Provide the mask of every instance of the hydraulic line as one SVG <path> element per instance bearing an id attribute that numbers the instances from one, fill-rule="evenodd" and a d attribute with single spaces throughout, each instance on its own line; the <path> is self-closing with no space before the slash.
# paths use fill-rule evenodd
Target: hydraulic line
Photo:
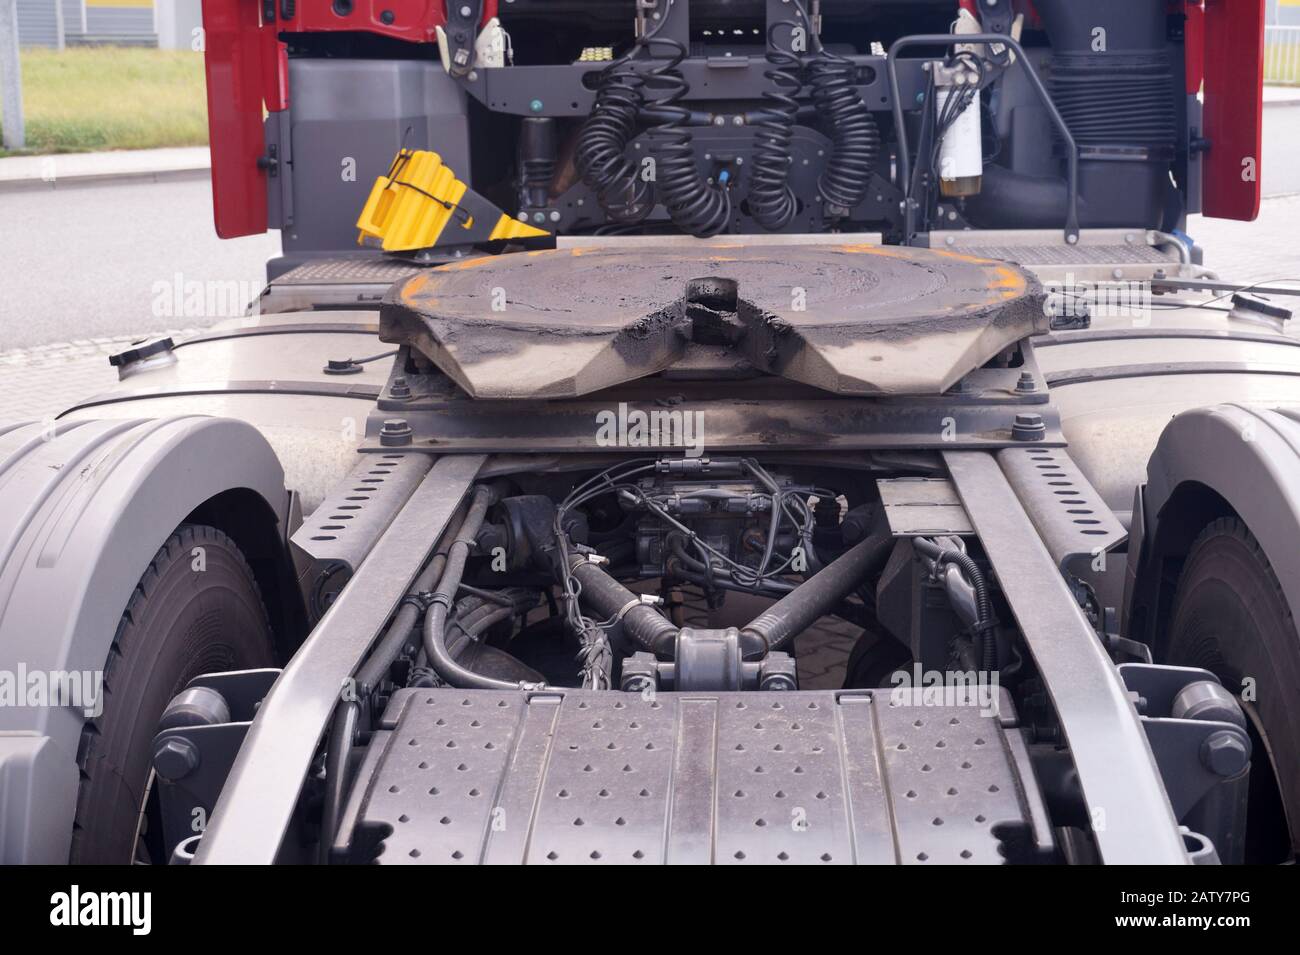
<path id="1" fill-rule="evenodd" d="M 466 506 L 462 505 L 453 515 L 434 548 L 434 554 L 415 579 L 408 597 L 399 608 L 390 625 L 359 669 L 355 677 L 358 697 L 363 699 L 380 684 L 410 635 L 419 615 L 418 597 L 432 586 L 442 573 L 446 560 L 446 550 L 458 535 L 466 514 Z M 326 788 L 322 816 L 322 832 L 319 861 L 327 864 L 347 782 L 346 774 L 347 758 L 360 718 L 360 704 L 354 701 L 344 701 L 336 711 L 331 725 L 326 751 Z"/>
<path id="2" fill-rule="evenodd" d="M 446 625 L 450 606 L 460 586 L 471 547 L 482 525 L 488 508 L 495 500 L 495 492 L 489 487 L 479 486 L 474 491 L 466 517 L 448 552 L 443 573 L 426 613 L 423 633 L 426 656 L 432 669 L 450 685 L 462 688 L 509 690 L 520 689 L 520 683 L 484 676 L 460 665 L 449 652 L 446 643 Z"/>
<path id="3" fill-rule="evenodd" d="M 458 537 L 466 515 L 467 505 L 462 505 L 455 513 L 435 546 L 434 554 L 413 583 L 410 591 L 395 615 L 391 624 L 355 675 L 359 696 L 363 697 L 379 685 L 393 663 L 417 622 L 421 611 L 420 596 L 430 591 L 441 576 L 446 564 L 447 551 L 453 541 Z"/>
<path id="4" fill-rule="evenodd" d="M 852 61 L 826 50 L 802 0 L 794 0 L 795 6 L 808 29 L 813 45 L 812 53 L 803 60 L 812 98 L 818 114 L 830 129 L 832 149 L 818 181 L 818 192 L 832 218 L 846 217 L 866 196 L 881 147 L 880 137 L 872 115 L 856 90 L 856 68 Z"/>
<path id="5" fill-rule="evenodd" d="M 880 149 L 880 137 L 873 118 L 854 86 L 854 67 L 851 62 L 830 54 L 819 47 L 818 52 L 808 60 L 808 80 L 813 100 L 831 132 L 832 149 L 818 182 L 818 191 L 824 202 L 845 216 L 866 197 Z"/>

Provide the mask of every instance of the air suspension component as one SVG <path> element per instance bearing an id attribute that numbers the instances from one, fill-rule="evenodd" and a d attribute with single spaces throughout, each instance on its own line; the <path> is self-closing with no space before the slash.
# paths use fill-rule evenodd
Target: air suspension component
<path id="1" fill-rule="evenodd" d="M 548 206 L 550 189 L 555 172 L 557 151 L 555 120 L 549 117 L 527 117 L 522 120 L 519 144 L 519 156 L 521 208 Z"/>

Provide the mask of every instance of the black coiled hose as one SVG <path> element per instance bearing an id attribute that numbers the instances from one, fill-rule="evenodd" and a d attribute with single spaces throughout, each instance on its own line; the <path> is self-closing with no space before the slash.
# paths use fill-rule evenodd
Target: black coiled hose
<path id="1" fill-rule="evenodd" d="M 624 57 L 602 70 L 598 93 L 591 113 L 580 131 L 575 152 L 575 161 L 584 183 L 596 193 L 599 202 L 610 219 L 623 224 L 636 223 L 645 218 L 653 207 L 651 183 L 640 176 L 634 164 L 626 155 L 626 147 L 636 132 L 638 117 L 643 105 L 643 78 L 633 66 L 629 57 Z"/>
<path id="2" fill-rule="evenodd" d="M 672 58 L 646 75 L 645 86 L 661 94 L 646 104 L 654 111 L 647 114 L 651 124 L 647 134 L 655 164 L 655 177 L 658 194 L 674 224 L 685 232 L 701 238 L 719 234 L 728 226 L 732 213 L 727 172 L 721 173 L 717 181 L 709 182 L 698 171 L 688 123 L 691 113 L 678 104 L 690 87 L 677 67 L 688 52 L 682 44 L 672 39 L 647 37 L 641 43 L 670 45 L 675 52 Z"/>
<path id="3" fill-rule="evenodd" d="M 844 217 L 866 197 L 881 146 L 880 136 L 873 118 L 854 86 L 854 65 L 850 62 L 819 47 L 807 62 L 808 83 L 815 106 L 830 130 L 832 149 L 818 182 L 818 194 L 829 207 L 832 217 Z"/>
<path id="4" fill-rule="evenodd" d="M 799 103 L 797 97 L 803 85 L 800 73 L 803 67 L 801 59 L 793 53 L 779 48 L 775 44 L 773 33 L 780 26 L 797 27 L 792 21 L 780 21 L 769 27 L 766 59 L 772 66 L 763 74 L 774 87 L 764 91 L 763 96 L 769 105 L 764 119 L 753 124 L 756 129 L 748 202 L 751 215 L 764 229 L 777 231 L 789 225 L 798 210 L 798 201 L 788 181 L 792 160 L 791 147 Z"/>

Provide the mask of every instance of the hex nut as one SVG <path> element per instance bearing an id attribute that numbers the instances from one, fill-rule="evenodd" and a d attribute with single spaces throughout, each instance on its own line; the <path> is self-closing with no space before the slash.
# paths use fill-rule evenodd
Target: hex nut
<path id="1" fill-rule="evenodd" d="M 1250 763 L 1250 749 L 1246 740 L 1239 734 L 1227 731 L 1219 731 L 1212 734 L 1203 742 L 1200 755 L 1204 766 L 1218 776 L 1229 777 L 1237 775 Z"/>
<path id="2" fill-rule="evenodd" d="M 163 741 L 154 751 L 153 762 L 154 767 L 159 776 L 170 781 L 176 781 L 184 778 L 197 769 L 200 763 L 199 752 L 192 742 L 182 737 L 172 737 Z"/>

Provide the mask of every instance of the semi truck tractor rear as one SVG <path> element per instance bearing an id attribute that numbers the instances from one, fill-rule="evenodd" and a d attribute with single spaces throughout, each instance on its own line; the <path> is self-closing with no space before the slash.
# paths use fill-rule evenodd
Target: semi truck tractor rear
<path id="1" fill-rule="evenodd" d="M 1245 284 L 1219 274 L 1188 231 L 1189 215 L 1252 220 L 1259 210 L 1263 1 L 1174 0 L 204 0 L 215 229 L 226 238 L 279 229 L 283 247 L 248 315 L 187 340 L 148 342 L 118 357 L 120 384 L 40 423 L 0 429 L 0 659 L 7 670 L 100 676 L 97 706 L 75 707 L 68 680 L 44 706 L 0 707 L 0 858 L 7 862 L 725 864 L 1275 863 L 1293 859 L 1300 831 L 1300 352 L 1290 328 L 1295 283 Z"/>

